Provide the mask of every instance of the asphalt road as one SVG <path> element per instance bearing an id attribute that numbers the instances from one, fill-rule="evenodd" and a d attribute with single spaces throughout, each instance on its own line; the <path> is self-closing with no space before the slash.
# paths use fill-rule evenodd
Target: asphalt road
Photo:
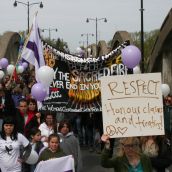
<path id="1" fill-rule="evenodd" d="M 81 148 L 83 163 L 83 168 L 82 172 L 114 172 L 114 170 L 113 169 L 109 169 L 103 168 L 100 164 L 101 154 L 98 154 L 94 152 L 88 152 L 90 151 L 86 148 Z M 172 165 L 168 168 L 167 168 L 165 172 L 172 172 Z"/>
<path id="2" fill-rule="evenodd" d="M 82 172 L 113 172 L 113 169 L 107 169 L 103 168 L 100 164 L 100 160 L 101 154 L 98 154 L 94 152 L 88 152 L 90 151 L 86 148 L 81 148 L 82 154 L 83 164 L 83 168 Z"/>

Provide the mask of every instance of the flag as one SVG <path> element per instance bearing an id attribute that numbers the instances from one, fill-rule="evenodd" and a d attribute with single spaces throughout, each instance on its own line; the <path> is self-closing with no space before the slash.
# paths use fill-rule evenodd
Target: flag
<path id="1" fill-rule="evenodd" d="M 35 66 L 35 74 L 37 74 L 37 71 L 40 67 L 45 65 L 45 61 L 43 56 L 43 52 L 42 43 L 41 41 L 39 29 L 37 19 L 37 14 L 35 14 L 33 21 L 32 28 L 31 26 L 30 34 L 22 52 L 21 55 L 22 58 L 31 64 Z M 37 76 L 36 79 L 37 81 Z"/>
<path id="2" fill-rule="evenodd" d="M 12 77 L 15 82 L 17 83 L 19 80 L 18 73 L 17 75 L 16 66 L 15 69 L 14 69 Z"/>
<path id="3" fill-rule="evenodd" d="M 62 172 L 75 172 L 74 167 L 74 160 L 72 156 L 73 155 L 68 155 L 70 156 L 66 156 L 59 158 L 52 159 L 45 161 L 41 161 L 37 166 L 34 172 L 57 172 L 55 171 Z"/>
<path id="4" fill-rule="evenodd" d="M 30 31 L 29 36 L 28 38 L 21 54 L 21 58 L 22 58 L 31 64 L 35 66 L 35 77 L 37 81 L 38 83 L 39 81 L 37 76 L 37 72 L 40 67 L 45 65 L 45 61 L 43 55 L 43 49 L 41 40 L 40 35 L 37 19 L 37 13 L 36 13 L 33 20 L 32 26 Z M 38 109 L 40 109 L 42 107 L 42 103 L 38 101 L 37 100 Z M 49 94 L 48 87 L 47 89 L 47 95 Z"/>

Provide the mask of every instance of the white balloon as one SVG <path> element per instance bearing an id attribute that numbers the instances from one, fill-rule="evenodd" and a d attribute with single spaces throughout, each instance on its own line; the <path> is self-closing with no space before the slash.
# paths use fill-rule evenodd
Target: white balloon
<path id="1" fill-rule="evenodd" d="M 20 65 L 17 67 L 17 73 L 23 73 L 24 69 L 24 67 Z"/>
<path id="2" fill-rule="evenodd" d="M 11 64 L 7 66 L 7 72 L 9 75 L 13 74 L 15 67 L 15 66 Z"/>
<path id="3" fill-rule="evenodd" d="M 170 93 L 170 88 L 168 84 L 161 84 L 162 95 L 165 97 Z"/>
<path id="4" fill-rule="evenodd" d="M 53 80 L 54 76 L 54 72 L 53 68 L 52 68 L 48 66 L 43 66 L 39 68 L 37 72 L 37 76 L 38 82 L 41 82 L 44 86 L 49 87 L 51 83 Z"/>
<path id="5" fill-rule="evenodd" d="M 79 46 L 78 48 L 77 46 L 76 51 L 78 53 L 82 52 L 82 50 Z"/>
<path id="6" fill-rule="evenodd" d="M 92 52 L 91 51 L 91 48 L 87 48 L 88 53 Z"/>
<path id="7" fill-rule="evenodd" d="M 36 164 L 38 160 L 39 157 L 36 151 L 32 149 L 32 150 L 29 156 L 25 162 L 28 164 Z"/>
<path id="8" fill-rule="evenodd" d="M 5 75 L 3 71 L 1 69 L 0 72 L 0 78 L 1 80 L 4 76 Z"/>
<path id="9" fill-rule="evenodd" d="M 139 66 L 137 66 L 133 68 L 133 73 L 136 74 L 141 74 L 141 71 Z"/>

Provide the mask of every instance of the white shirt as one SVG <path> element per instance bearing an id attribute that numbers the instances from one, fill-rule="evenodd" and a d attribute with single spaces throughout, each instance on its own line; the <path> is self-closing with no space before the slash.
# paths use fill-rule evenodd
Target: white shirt
<path id="1" fill-rule="evenodd" d="M 41 132 L 42 139 L 40 140 L 43 142 L 44 146 L 48 147 L 48 143 L 46 142 L 45 141 L 45 137 L 49 137 L 49 135 L 54 133 L 54 131 L 51 127 L 50 129 L 44 121 L 39 127 L 39 128 Z"/>
<path id="2" fill-rule="evenodd" d="M 18 160 L 18 159 L 20 155 L 20 147 L 21 145 L 25 147 L 29 144 L 29 142 L 22 134 L 18 133 L 17 138 L 17 140 L 11 140 L 10 136 L 9 138 L 8 136 L 6 140 L 5 140 L 0 137 L 0 163 L 2 167 L 3 168 L 8 172 L 21 172 L 21 164 Z"/>

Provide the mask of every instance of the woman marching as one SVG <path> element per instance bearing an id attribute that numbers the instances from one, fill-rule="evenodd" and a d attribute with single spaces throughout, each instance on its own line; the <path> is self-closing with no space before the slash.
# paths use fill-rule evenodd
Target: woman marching
<path id="1" fill-rule="evenodd" d="M 110 145 L 109 137 L 105 135 L 102 136 L 102 141 L 106 142 L 105 143 L 105 147 L 102 154 L 101 163 L 103 167 L 108 168 L 114 168 L 114 171 L 117 172 L 152 172 L 152 168 L 150 159 L 145 155 L 140 153 L 142 152 L 141 151 L 139 145 L 139 139 L 136 137 L 132 137 L 124 138 L 120 139 L 119 149 L 115 158 L 109 156 L 110 154 Z"/>
<path id="2" fill-rule="evenodd" d="M 4 169 L 1 171 L 14 172 L 21 172 L 22 170 L 22 162 L 24 162 L 29 156 L 31 151 L 31 147 L 28 140 L 27 141 L 26 137 L 16 131 L 16 125 L 14 119 L 10 116 L 6 116 L 4 119 L 2 126 L 2 131 L 0 135 L 0 164 L 2 169 Z M 21 145 L 24 149 L 25 154 L 24 154 L 21 156 L 20 157 Z"/>
<path id="3" fill-rule="evenodd" d="M 64 120 L 60 122 L 58 129 L 59 133 L 58 134 L 60 137 L 60 146 L 66 155 L 72 155 L 74 158 L 76 172 L 80 172 L 82 169 L 82 161 L 80 149 L 79 142 L 77 138 L 76 138 L 71 130 L 71 126 L 69 122 L 66 120 Z"/>
<path id="4" fill-rule="evenodd" d="M 41 140 L 46 148 L 47 146 L 48 148 L 48 138 L 50 134 L 57 133 L 57 124 L 54 116 L 56 116 L 50 112 L 46 112 L 45 115 L 45 122 L 42 123 L 39 127 L 39 128 L 41 132 Z"/>

